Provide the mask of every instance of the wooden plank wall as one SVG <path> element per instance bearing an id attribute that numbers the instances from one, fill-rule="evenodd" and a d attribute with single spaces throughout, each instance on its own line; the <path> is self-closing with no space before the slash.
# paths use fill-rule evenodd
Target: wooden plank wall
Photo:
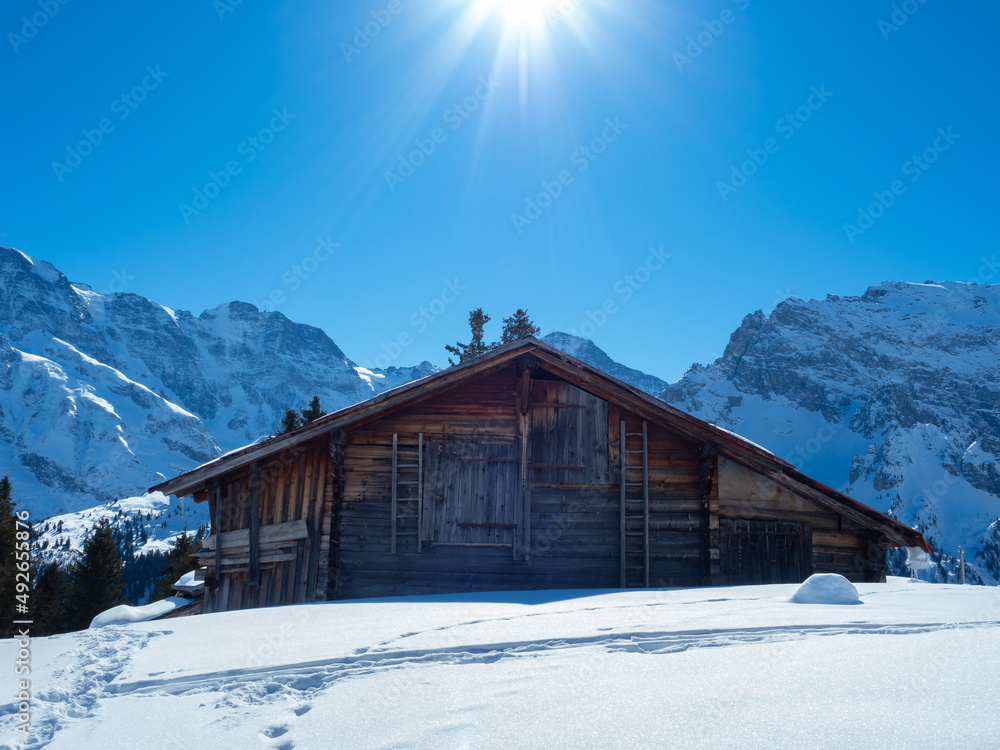
<path id="1" fill-rule="evenodd" d="M 226 548 L 225 539 L 221 551 L 221 576 L 214 576 L 216 561 L 214 537 L 211 541 L 212 553 L 199 555 L 200 562 L 208 567 L 207 580 L 217 585 L 206 586 L 205 613 L 311 601 L 324 598 L 327 587 L 326 562 L 330 547 L 330 523 L 334 489 L 329 440 L 322 438 L 222 478 L 221 484 L 221 511 L 211 508 L 213 527 L 224 533 L 246 529 L 250 531 L 250 544 L 246 547 Z M 268 527 L 297 520 L 305 521 L 307 531 L 305 538 L 254 545 L 254 535 L 266 535 Z M 208 493 L 213 506 L 214 489 Z"/>
<path id="2" fill-rule="evenodd" d="M 508 546 L 442 546 L 429 539 L 434 480 L 425 483 L 425 535 L 420 554 L 407 538 L 397 538 L 397 554 L 390 553 L 392 434 L 404 451 L 412 448 L 422 432 L 426 446 L 452 445 L 459 454 L 471 456 L 485 444 L 498 446 L 488 457 L 519 460 L 518 428 L 520 375 L 514 367 L 466 382 L 422 404 L 349 430 L 344 453 L 344 495 L 340 511 L 336 598 L 473 591 L 560 588 L 614 588 L 619 584 L 618 418 L 626 419 L 629 431 L 641 431 L 641 420 L 560 381 L 535 373 L 531 391 L 529 459 L 541 466 L 530 471 L 530 533 L 524 561 Z M 701 580 L 698 447 L 660 427 L 649 424 L 651 586 L 699 585 Z M 477 537 L 481 543 L 507 544 L 509 538 L 496 534 Z M 434 458 L 428 458 L 424 477 L 434 474 Z M 579 465 L 582 469 L 550 468 Z M 566 405 L 561 409 L 540 404 Z"/>
<path id="3" fill-rule="evenodd" d="M 877 533 L 809 499 L 777 486 L 770 480 L 730 460 L 719 458 L 719 514 L 725 518 L 809 522 L 812 526 L 813 572 L 839 573 L 854 582 L 868 582 L 884 580 L 885 543 Z"/>

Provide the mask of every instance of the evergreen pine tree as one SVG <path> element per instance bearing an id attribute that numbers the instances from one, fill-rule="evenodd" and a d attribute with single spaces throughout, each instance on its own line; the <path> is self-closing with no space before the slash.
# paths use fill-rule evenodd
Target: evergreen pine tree
<path id="1" fill-rule="evenodd" d="M 504 319 L 504 326 L 500 345 L 505 345 L 529 337 L 537 337 L 540 333 L 540 328 L 533 324 L 527 313 L 524 309 L 518 308 L 512 316 Z"/>
<path id="2" fill-rule="evenodd" d="M 183 532 L 171 546 L 166 557 L 166 562 L 159 578 L 156 582 L 150 601 L 157 601 L 174 595 L 171 586 L 183 575 L 197 568 L 195 540 L 187 533 L 186 526 Z"/>
<path id="3" fill-rule="evenodd" d="M 123 602 L 125 598 L 122 580 L 122 562 L 114 537 L 114 532 L 108 520 L 104 517 L 94 527 L 90 535 L 84 542 L 82 554 L 70 567 L 68 593 L 68 626 L 70 630 L 86 629 L 96 615 Z"/>
<path id="4" fill-rule="evenodd" d="M 319 396 L 314 396 L 306 409 L 301 410 L 301 424 L 304 425 L 312 422 L 328 413 L 321 407 Z"/>
<path id="5" fill-rule="evenodd" d="M 449 358 L 449 364 L 454 365 L 463 363 L 479 357 L 489 351 L 494 346 L 484 343 L 484 332 L 485 324 L 489 322 L 490 318 L 480 307 L 470 312 L 469 321 L 471 332 L 471 342 L 466 344 L 457 341 L 455 346 L 446 345 L 446 350 L 458 357 L 458 363 Z"/>
<path id="6" fill-rule="evenodd" d="M 66 579 L 62 569 L 57 562 L 49 562 L 36 572 L 37 577 L 32 595 L 32 618 L 34 622 L 33 634 L 44 636 L 66 632 L 67 626 Z"/>
<path id="7" fill-rule="evenodd" d="M 301 426 L 300 417 L 294 408 L 287 408 L 282 421 L 282 428 L 280 434 L 288 433 L 296 429 Z"/>
<path id="8" fill-rule="evenodd" d="M 8 477 L 4 476 L 0 481 L 0 637 L 10 637 L 14 635 L 14 627 L 11 623 L 15 619 L 24 619 L 24 616 L 16 616 L 15 605 L 19 602 L 15 601 L 16 587 L 17 559 L 15 553 L 17 549 L 15 505 L 12 500 L 11 487 Z"/>

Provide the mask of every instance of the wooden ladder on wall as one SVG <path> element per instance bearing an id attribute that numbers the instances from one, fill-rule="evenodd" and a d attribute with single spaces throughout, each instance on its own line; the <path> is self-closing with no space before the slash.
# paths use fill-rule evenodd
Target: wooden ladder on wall
<path id="1" fill-rule="evenodd" d="M 643 421 L 641 432 L 626 432 L 626 422 L 620 421 L 620 535 L 621 555 L 620 588 L 649 588 L 649 511 L 647 422 Z"/>
<path id="2" fill-rule="evenodd" d="M 418 446 L 399 446 L 398 434 L 393 434 L 392 446 L 391 499 L 391 554 L 397 553 L 397 541 L 399 537 L 416 536 L 416 552 L 422 552 L 422 541 L 421 537 L 423 498 L 423 433 L 418 433 Z"/>

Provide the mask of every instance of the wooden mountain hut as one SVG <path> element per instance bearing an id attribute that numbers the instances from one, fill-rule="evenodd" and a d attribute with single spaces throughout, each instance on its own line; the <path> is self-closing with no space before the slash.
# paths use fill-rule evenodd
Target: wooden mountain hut
<path id="1" fill-rule="evenodd" d="M 526 339 L 326 416 L 295 431 L 236 451 L 151 489 L 209 503 L 213 532 L 200 552 L 207 612 L 335 599 L 498 590 L 663 587 L 799 582 L 815 572 L 836 572 L 858 582 L 884 580 L 886 547 L 930 547 L 919 532 L 810 478 L 756 444 L 684 413 L 536 339 Z"/>

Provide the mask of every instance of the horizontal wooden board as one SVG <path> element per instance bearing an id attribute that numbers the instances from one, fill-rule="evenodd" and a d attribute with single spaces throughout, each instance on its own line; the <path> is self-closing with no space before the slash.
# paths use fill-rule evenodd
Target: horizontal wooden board
<path id="1" fill-rule="evenodd" d="M 261 526 L 259 530 L 260 544 L 268 544 L 301 539 L 308 537 L 308 530 L 303 519 L 290 522 Z M 222 533 L 222 548 L 223 552 L 232 547 L 249 547 L 249 529 L 241 529 L 236 531 Z M 206 549 L 214 550 L 216 545 L 216 538 L 214 534 L 203 539 L 203 545 Z"/>

